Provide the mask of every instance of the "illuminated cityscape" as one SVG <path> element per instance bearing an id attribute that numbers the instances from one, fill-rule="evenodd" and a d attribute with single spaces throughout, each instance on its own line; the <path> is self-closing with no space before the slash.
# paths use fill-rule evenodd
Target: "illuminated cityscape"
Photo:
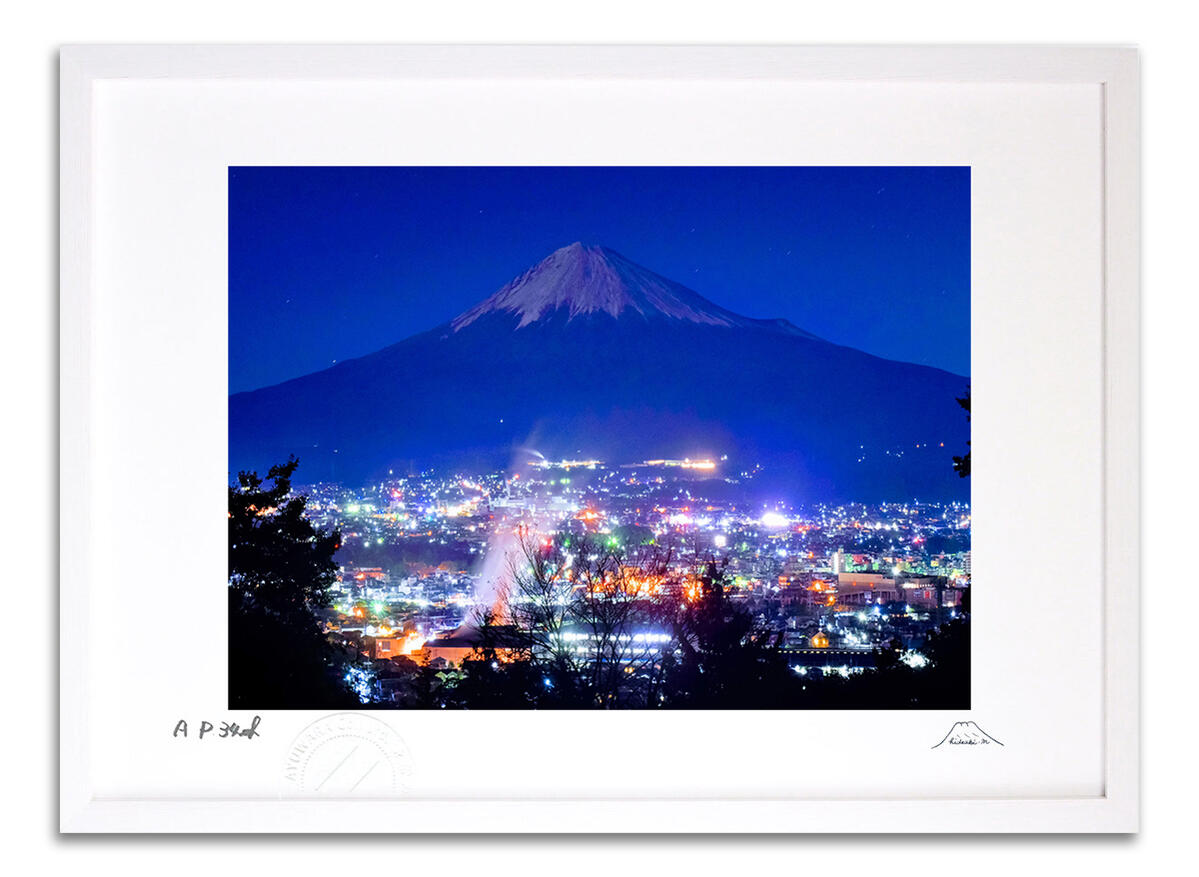
<path id="1" fill-rule="evenodd" d="M 723 476 L 728 460 L 663 460 L 615 463 L 594 460 L 536 460 L 520 470 L 479 475 L 423 473 L 352 489 L 338 484 L 320 483 L 296 488 L 309 497 L 308 514 L 317 527 L 341 531 L 340 567 L 323 623 L 329 635 L 362 660 L 359 693 L 364 703 L 403 704 L 414 665 L 449 670 L 476 656 L 480 644 L 474 621 L 499 600 L 522 534 L 569 547 L 572 538 L 597 540 L 633 560 L 648 553 L 667 557 L 661 577 L 686 581 L 706 561 L 724 565 L 727 596 L 776 635 L 780 652 L 795 674 L 848 677 L 876 667 L 879 650 L 893 649 L 908 666 L 918 669 L 927 661 L 920 648 L 928 633 L 964 610 L 970 581 L 970 510 L 963 503 L 852 504 L 801 508 L 708 498 L 755 477 L 751 473 Z M 675 648 L 672 631 L 648 622 L 629 633 L 628 663 Z M 579 651 L 588 649 L 589 633 L 581 629 L 562 634 Z"/>
<path id="2" fill-rule="evenodd" d="M 970 706 L 970 170 L 964 167 L 629 167 L 379 168 L 233 167 L 229 169 L 229 700 L 243 708 L 514 709 L 946 709 Z"/>

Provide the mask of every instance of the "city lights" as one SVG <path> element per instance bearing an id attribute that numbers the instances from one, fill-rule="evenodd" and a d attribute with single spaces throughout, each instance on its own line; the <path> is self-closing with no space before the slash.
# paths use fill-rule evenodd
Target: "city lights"
<path id="1" fill-rule="evenodd" d="M 821 679 L 849 680 L 869 671 L 897 641 L 899 667 L 924 673 L 932 666 L 923 647 L 938 625 L 959 620 L 969 577 L 969 507 L 961 504 L 863 504 L 755 507 L 748 502 L 706 491 L 692 472 L 709 472 L 712 460 L 662 459 L 625 464 L 584 457 L 532 463 L 522 479 L 501 471 L 393 477 L 361 489 L 330 482 L 306 486 L 307 514 L 318 528 L 343 532 L 340 565 L 322 623 L 327 634 L 361 659 L 344 681 L 363 703 L 405 701 L 409 668 L 460 669 L 483 653 L 487 643 L 476 630 L 483 612 L 492 611 L 502 627 L 513 613 L 532 612 L 537 598 L 512 592 L 512 575 L 548 575 L 545 601 L 562 625 L 548 642 L 582 666 L 614 662 L 626 685 L 647 685 L 656 667 L 683 659 L 682 630 L 662 625 L 661 608 L 674 602 L 694 614 L 720 604 L 751 614 L 762 635 L 779 643 L 793 677 L 818 686 Z M 586 612 L 606 606 L 604 618 L 635 617 L 627 629 L 607 633 Z M 522 653 L 500 643 L 488 664 L 496 673 L 521 660 Z M 720 563 L 724 582 L 713 591 L 705 572 L 708 563 Z M 546 696 L 563 696 L 549 674 L 539 686 Z M 651 478 L 630 476 L 630 468 L 662 473 Z"/>
<path id="2" fill-rule="evenodd" d="M 232 167 L 220 176 L 228 209 L 226 409 L 228 488 L 228 708 L 458 710 L 667 710 L 926 709 L 958 714 L 970 706 L 971 610 L 970 166 L 885 166 L 524 166 Z M 201 487 L 206 463 L 182 455 L 183 483 Z M 600 736 L 567 741 L 578 752 L 606 744 Z M 669 734 L 638 741 L 670 752 Z M 452 756 L 430 748 L 427 769 Z M 576 240 L 602 229 L 610 241 Z"/>
<path id="3" fill-rule="evenodd" d="M 786 516 L 774 511 L 768 511 L 762 515 L 760 520 L 763 526 L 774 528 L 786 527 L 789 523 Z"/>

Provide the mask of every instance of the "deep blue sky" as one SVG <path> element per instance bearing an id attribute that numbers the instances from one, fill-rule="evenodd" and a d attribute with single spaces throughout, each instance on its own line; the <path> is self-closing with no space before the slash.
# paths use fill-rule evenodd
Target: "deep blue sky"
<path id="1" fill-rule="evenodd" d="M 229 170 L 229 246 L 230 392 L 265 386 L 368 353 L 453 318 L 559 247 L 575 241 L 604 245 L 734 311 L 756 318 L 782 317 L 826 339 L 883 356 L 969 374 L 969 168 L 931 168 L 407 168 L 234 167 Z"/>

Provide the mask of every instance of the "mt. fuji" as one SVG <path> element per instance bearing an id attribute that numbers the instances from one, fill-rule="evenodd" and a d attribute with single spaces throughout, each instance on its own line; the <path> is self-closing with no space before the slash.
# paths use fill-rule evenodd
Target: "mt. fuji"
<path id="1" fill-rule="evenodd" d="M 807 335 L 785 321 L 759 321 L 743 317 L 716 305 L 689 289 L 627 260 L 618 253 L 602 246 L 589 246 L 576 242 L 555 252 L 512 281 L 486 300 L 451 321 L 451 327 L 457 332 L 489 313 L 513 313 L 521 318 L 516 328 L 522 328 L 565 307 L 569 319 L 582 315 L 604 313 L 616 318 L 628 311 L 645 320 L 665 318 L 728 328 L 776 328 L 802 335 Z"/>
<path id="2" fill-rule="evenodd" d="M 510 464 L 517 448 L 532 448 L 550 458 L 587 456 L 617 464 L 656 458 L 728 457 L 718 474 L 730 478 L 761 465 L 756 488 L 793 501 L 966 499 L 968 485 L 952 471 L 951 455 L 966 453 L 970 426 L 954 398 L 965 394 L 970 379 L 926 366 L 887 360 L 818 338 L 785 320 L 754 319 L 735 313 L 607 248 L 576 243 L 558 250 L 450 322 L 332 368 L 229 398 L 231 471 L 266 468 L 294 453 L 301 461 L 301 479 L 361 483 L 387 473 L 430 467 L 497 470 Z M 886 320 L 886 314 L 862 314 L 862 320 Z"/>

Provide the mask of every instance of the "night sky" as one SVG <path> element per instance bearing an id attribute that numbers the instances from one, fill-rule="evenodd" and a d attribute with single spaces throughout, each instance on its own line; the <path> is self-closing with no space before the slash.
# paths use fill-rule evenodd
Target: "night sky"
<path id="1" fill-rule="evenodd" d="M 737 313 L 756 318 L 783 317 L 818 336 L 888 358 L 924 363 L 965 376 L 970 372 L 969 168 L 370 168 L 234 168 L 229 169 L 229 257 L 230 393 L 265 386 L 376 350 L 447 321 L 489 295 L 554 250 L 577 240 L 605 246 Z"/>

